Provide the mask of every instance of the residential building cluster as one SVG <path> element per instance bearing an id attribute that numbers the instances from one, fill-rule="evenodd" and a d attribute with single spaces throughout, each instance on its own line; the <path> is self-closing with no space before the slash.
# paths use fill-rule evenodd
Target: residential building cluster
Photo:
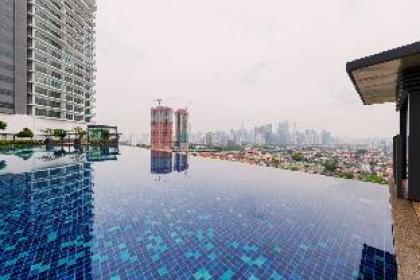
<path id="1" fill-rule="evenodd" d="M 295 171 L 300 171 L 323 175 L 340 177 L 359 180 L 386 184 L 392 171 L 392 148 L 388 145 L 371 145 L 367 146 L 343 145 L 332 147 L 299 147 L 278 149 L 246 148 L 240 151 L 200 152 L 195 152 L 191 155 L 214 159 L 226 160 L 246 163 L 273 167 Z"/>

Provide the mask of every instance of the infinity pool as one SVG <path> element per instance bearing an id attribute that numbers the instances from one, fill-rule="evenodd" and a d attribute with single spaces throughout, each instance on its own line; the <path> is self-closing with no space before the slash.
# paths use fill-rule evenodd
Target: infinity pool
<path id="1" fill-rule="evenodd" d="M 134 148 L 123 147 L 118 151 L 106 149 L 91 150 L 84 154 L 59 149 L 48 152 L 41 150 L 10 151 L 0 155 L 0 279 L 262 279 L 396 279 L 396 269 L 392 236 L 392 223 L 388 200 L 388 189 L 384 186 L 237 163 L 195 158 L 186 155 L 158 153 Z"/>

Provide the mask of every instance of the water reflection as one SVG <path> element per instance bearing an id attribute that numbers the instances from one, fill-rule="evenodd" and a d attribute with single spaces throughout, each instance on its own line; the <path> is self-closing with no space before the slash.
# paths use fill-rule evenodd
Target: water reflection
<path id="1" fill-rule="evenodd" d="M 117 156 L 120 155 L 119 148 L 118 146 L 99 146 L 89 147 L 81 146 L 77 147 L 73 146 L 64 146 L 58 147 L 56 146 L 52 148 L 26 148 L 1 150 L 0 171 L 0 175 L 13 173 L 13 174 L 31 171 L 35 168 L 44 168 L 57 166 L 80 162 L 81 161 L 96 162 L 98 161 L 117 160 Z"/>
<path id="2" fill-rule="evenodd" d="M 115 146 L 88 146 L 86 150 L 86 156 L 87 160 L 91 162 L 102 161 L 117 160 L 117 156 L 120 155 L 119 146 L 117 145 Z"/>
<path id="3" fill-rule="evenodd" d="M 188 162 L 188 153 L 176 153 L 161 151 L 157 151 L 151 150 L 151 174 L 168 174 L 173 171 L 182 172 L 188 170 L 189 167 Z"/>
<path id="4" fill-rule="evenodd" d="M 395 255 L 390 253 L 365 244 L 363 244 L 362 257 L 360 263 L 358 276 L 354 278 L 361 279 L 397 279 L 397 268 L 396 259 Z"/>
<path id="5" fill-rule="evenodd" d="M 51 150 L 47 150 L 44 148 L 36 148 L 30 149 L 26 148 L 3 150 L 1 151 L 0 170 L 0 174 L 16 174 L 25 172 L 29 172 L 35 169 L 47 168 L 65 165 L 79 162 L 85 158 L 83 152 L 70 147 L 58 147 Z"/>
<path id="6" fill-rule="evenodd" d="M 16 151 L 15 155 L 23 159 L 24 160 L 28 160 L 32 157 L 34 152 L 32 151 L 34 150 L 21 149 L 23 150 L 20 150 Z"/>
<path id="7" fill-rule="evenodd" d="M 152 150 L 151 153 L 151 173 L 154 174 L 167 174 L 172 172 L 172 152 L 156 151 Z"/>
<path id="8" fill-rule="evenodd" d="M 257 279 L 393 279 L 396 271 L 393 254 L 391 227 L 386 190 L 370 188 L 364 184 L 313 176 L 311 180 L 292 172 L 279 175 L 278 171 L 214 161 L 193 160 L 194 168 L 189 169 L 188 154 L 150 153 L 142 149 L 121 147 L 122 157 L 108 164 L 88 162 L 85 154 L 65 148 L 54 152 L 36 151 L 28 161 L 14 155 L 0 155 L 7 165 L 0 173 L 0 194 L 0 279 L 192 279 Z M 91 149 L 96 158 L 110 158 L 111 149 Z M 152 159 L 151 170 L 167 174 L 174 171 L 189 173 L 187 177 L 179 174 L 150 176 L 148 159 Z M 360 198 L 374 201 L 374 204 L 360 203 Z M 308 264 L 319 269 L 308 269 Z M 170 185 L 160 182 L 165 179 Z"/>
<path id="9" fill-rule="evenodd" d="M 7 165 L 7 162 L 4 160 L 0 160 L 0 170 L 5 169 Z"/>
<path id="10" fill-rule="evenodd" d="M 174 171 L 180 172 L 188 170 L 189 165 L 188 164 L 188 154 L 184 153 L 175 153 L 175 158 Z"/>
<path id="11" fill-rule="evenodd" d="M 91 249 L 93 237 L 93 207 L 92 172 L 90 163 L 84 162 L 74 163 L 40 168 L 25 172 L 0 175 L 0 196 L 2 200 L 0 207 L 0 236 L 1 248 L 0 265 L 4 279 L 92 279 L 92 268 Z"/>

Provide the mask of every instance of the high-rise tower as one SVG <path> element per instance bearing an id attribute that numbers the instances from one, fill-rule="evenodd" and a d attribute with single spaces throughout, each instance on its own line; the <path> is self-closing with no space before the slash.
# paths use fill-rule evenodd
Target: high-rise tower
<path id="1" fill-rule="evenodd" d="M 187 110 L 183 109 L 178 109 L 175 113 L 175 149 L 179 150 L 184 151 L 188 150 L 189 137 L 188 132 L 188 120 L 189 114 Z"/>
<path id="2" fill-rule="evenodd" d="M 172 151 L 173 121 L 173 113 L 172 108 L 158 105 L 160 106 L 155 107 L 151 109 L 151 146 L 152 150 L 161 151 Z"/>
<path id="3" fill-rule="evenodd" d="M 27 1 L 1 0 L 0 3 L 0 113 L 11 114 L 27 114 L 27 37 Z"/>
<path id="4" fill-rule="evenodd" d="M 32 124 L 34 116 L 38 120 L 49 120 L 53 128 L 55 121 L 60 121 L 61 128 L 83 123 L 89 123 L 94 115 L 95 87 L 95 26 L 96 0 L 30 0 L 24 1 L 0 0 L 0 118 L 8 120 L 24 115 L 32 117 L 20 118 L 28 120 L 28 124 Z"/>

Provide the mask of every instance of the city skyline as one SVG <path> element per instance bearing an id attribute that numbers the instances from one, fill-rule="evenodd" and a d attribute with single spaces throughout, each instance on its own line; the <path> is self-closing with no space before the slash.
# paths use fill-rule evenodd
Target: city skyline
<path id="1" fill-rule="evenodd" d="M 191 130 L 189 123 L 185 127 L 187 132 L 186 136 L 190 144 L 207 144 L 207 138 L 210 134 L 216 146 L 228 146 L 230 140 L 235 140 L 229 144 L 240 145 L 247 145 L 252 144 L 263 145 L 267 144 L 272 145 L 298 145 L 302 146 L 313 145 L 334 145 L 349 144 L 354 145 L 381 144 L 385 143 L 391 146 L 391 140 L 387 137 L 347 137 L 325 128 L 302 127 L 299 123 L 288 120 L 281 120 L 276 122 L 261 123 L 255 126 L 246 126 L 243 124 L 239 127 L 232 127 L 227 129 L 205 130 Z M 151 125 L 152 130 L 144 133 L 128 133 L 122 136 L 122 141 L 133 146 L 138 145 L 151 145 L 152 143 L 153 124 Z M 173 133 L 172 138 L 173 143 L 176 143 L 177 133 Z M 171 123 L 170 127 L 175 132 L 177 126 Z M 271 127 L 271 132 L 265 131 L 267 127 Z M 261 136 L 257 141 L 256 131 Z M 261 140 L 263 137 L 268 139 Z"/>
<path id="2" fill-rule="evenodd" d="M 418 3 L 414 1 L 403 5 L 394 1 L 318 1 L 314 3 L 303 3 L 307 8 L 301 9 L 302 2 L 292 1 L 239 2 L 214 1 L 206 3 L 191 1 L 126 1 L 124 5 L 115 5 L 114 1 L 103 1 L 99 5 L 97 35 L 98 44 L 97 57 L 98 64 L 97 85 L 97 122 L 117 124 L 124 133 L 143 133 L 148 131 L 149 111 L 154 99 L 160 97 L 168 100 L 165 105 L 173 107 L 188 107 L 191 114 L 191 130 L 214 130 L 240 126 L 242 122 L 251 126 L 279 119 L 292 119 L 306 127 L 325 128 L 344 136 L 365 137 L 394 135 L 397 127 L 394 105 L 383 105 L 364 108 L 354 96 L 353 88 L 344 71 L 343 65 L 349 59 L 417 40 L 420 34 L 415 21 Z M 398 22 L 383 20 L 397 15 L 404 15 Z M 386 30 L 394 36 L 385 36 L 377 30 Z M 371 13 L 379 7 L 382 13 Z M 121 101 L 116 103 L 116 92 Z"/>

